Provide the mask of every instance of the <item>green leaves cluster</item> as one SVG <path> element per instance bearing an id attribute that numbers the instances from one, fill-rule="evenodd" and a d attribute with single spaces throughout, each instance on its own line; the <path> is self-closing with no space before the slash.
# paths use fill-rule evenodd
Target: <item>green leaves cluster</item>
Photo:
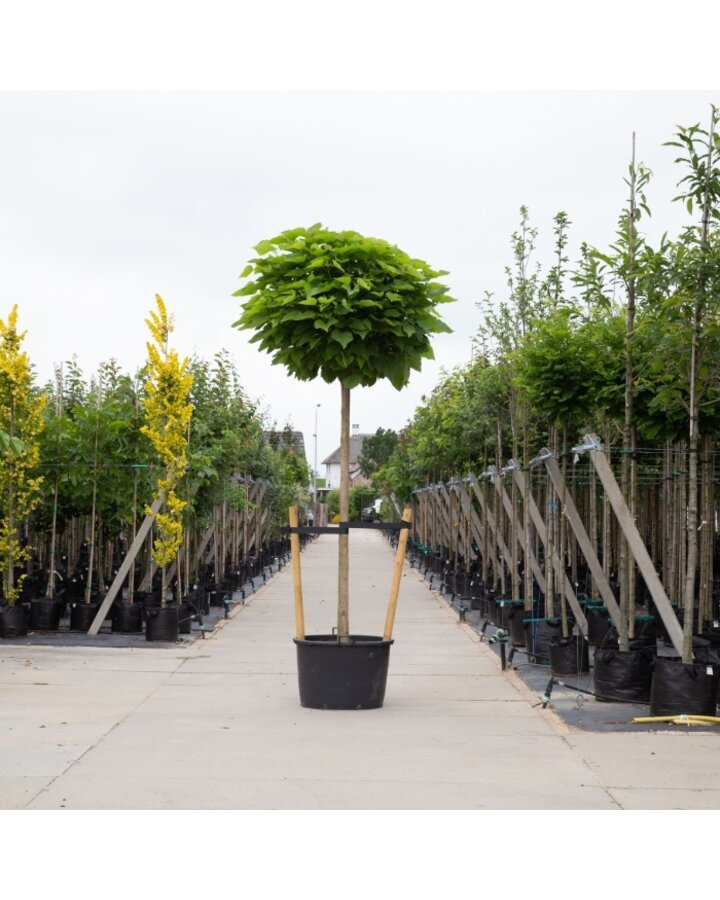
<path id="1" fill-rule="evenodd" d="M 573 266 L 567 256 L 568 216 L 561 212 L 554 219 L 555 257 L 546 277 L 532 261 L 537 235 L 525 206 L 520 209 L 520 224 L 511 237 L 512 264 L 507 268 L 507 297 L 498 301 L 489 294 L 478 305 L 482 315 L 475 344 L 480 353 L 472 363 L 447 373 L 419 408 L 375 480 L 400 495 L 417 486 L 479 469 L 487 455 L 506 461 L 512 451 L 517 406 L 523 405 L 531 417 L 526 439 L 533 454 L 546 442 L 549 427 L 567 427 L 572 435 L 591 430 L 618 437 L 623 433 L 628 291 L 633 291 L 636 310 L 632 335 L 632 414 L 640 445 L 687 439 L 690 410 L 690 381 L 694 310 L 700 309 L 701 321 L 694 364 L 701 434 L 720 435 L 720 136 L 717 132 L 717 110 L 713 109 L 710 130 L 696 125 L 680 129 L 669 145 L 682 151 L 676 161 L 684 168 L 679 198 L 700 219 L 671 241 L 665 233 L 654 248 L 638 228 L 642 218 L 650 215 L 647 193 L 652 174 L 644 164 L 632 165 L 625 181 L 635 199 L 620 215 L 614 237 L 606 251 L 580 244 L 580 257 Z"/>
<path id="2" fill-rule="evenodd" d="M 386 464 L 396 445 L 398 437 L 396 432 L 391 429 L 385 429 L 381 427 L 373 434 L 364 439 L 362 450 L 358 457 L 358 463 L 362 475 L 368 478 Z"/>
<path id="3" fill-rule="evenodd" d="M 252 340 L 273 356 L 273 364 L 283 364 L 299 380 L 311 380 L 319 375 L 327 382 L 339 381 L 347 388 L 372 385 L 379 379 L 387 378 L 399 390 L 407 383 L 412 369 L 419 370 L 423 359 L 434 358 L 428 335 L 451 331 L 436 312 L 437 305 L 451 301 L 447 287 L 435 279 L 448 273 L 433 270 L 422 260 L 414 259 L 386 241 L 365 237 L 353 231 L 332 232 L 317 224 L 309 228 L 294 228 L 255 246 L 258 257 L 252 260 L 240 276 L 253 278 L 233 295 L 245 298 L 242 314 L 233 327 L 255 330 Z"/>

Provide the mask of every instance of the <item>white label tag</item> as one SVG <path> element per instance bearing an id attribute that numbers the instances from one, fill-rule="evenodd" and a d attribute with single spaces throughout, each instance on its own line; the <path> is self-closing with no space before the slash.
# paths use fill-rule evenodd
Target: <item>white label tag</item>
<path id="1" fill-rule="evenodd" d="M 713 674 L 713 670 L 712 666 L 707 666 L 706 670 L 706 674 L 710 676 L 714 675 Z"/>

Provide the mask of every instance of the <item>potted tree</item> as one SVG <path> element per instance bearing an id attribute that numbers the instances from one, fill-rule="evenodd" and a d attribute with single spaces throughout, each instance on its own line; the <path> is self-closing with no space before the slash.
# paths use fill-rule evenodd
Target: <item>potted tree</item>
<path id="1" fill-rule="evenodd" d="M 407 384 L 412 369 L 419 370 L 423 359 L 434 358 L 428 334 L 451 331 L 435 311 L 439 304 L 451 301 L 447 287 L 435 279 L 448 273 L 435 270 L 383 240 L 365 237 L 353 231 L 334 232 L 317 223 L 309 228 L 294 228 L 255 246 L 256 256 L 239 276 L 252 279 L 233 295 L 245 298 L 241 315 L 233 327 L 255 330 L 252 341 L 272 355 L 273 364 L 283 364 L 294 377 L 306 381 L 320 376 L 324 381 L 341 383 L 341 459 L 340 522 L 349 522 L 350 391 L 356 386 L 369 386 L 386 377 L 398 391 Z M 351 634 L 349 622 L 348 567 L 349 538 L 346 526 L 339 529 L 337 634 L 296 637 L 301 700 L 303 706 L 334 708 L 363 708 L 382 706 L 391 640 Z M 360 696 L 337 688 L 347 682 L 347 668 L 378 667 L 377 679 L 372 675 L 372 695 Z M 306 691 L 308 668 L 316 674 L 312 696 Z"/>
<path id="2" fill-rule="evenodd" d="M 156 485 L 155 499 L 161 500 L 162 507 L 155 517 L 155 538 L 153 546 L 153 559 L 161 571 L 161 592 L 160 607 L 147 610 L 146 640 L 176 641 L 178 634 L 178 608 L 167 603 L 167 566 L 176 559 L 183 537 L 182 512 L 187 503 L 176 494 L 176 487 L 187 466 L 188 430 L 193 408 L 188 399 L 192 383 L 188 358 L 180 360 L 176 351 L 169 349 L 168 342 L 173 325 L 161 296 L 155 295 L 156 309 L 146 321 L 153 341 L 147 343 L 149 376 L 146 385 L 144 407 L 146 423 L 140 430 L 150 440 L 160 459 L 164 470 Z M 148 507 L 146 513 L 152 515 L 152 510 Z"/>
<path id="3" fill-rule="evenodd" d="M 33 378 L 28 356 L 21 348 L 25 333 L 17 330 L 17 306 L 13 306 L 6 323 L 0 319 L 0 571 L 4 604 L 0 609 L 0 635 L 7 637 L 21 636 L 26 633 L 28 625 L 27 612 L 20 602 L 24 575 L 16 571 L 31 558 L 31 547 L 23 544 L 20 537 L 20 526 L 39 502 L 42 477 L 36 474 L 39 457 L 39 435 L 43 426 L 43 411 L 46 396 L 33 390 Z"/>

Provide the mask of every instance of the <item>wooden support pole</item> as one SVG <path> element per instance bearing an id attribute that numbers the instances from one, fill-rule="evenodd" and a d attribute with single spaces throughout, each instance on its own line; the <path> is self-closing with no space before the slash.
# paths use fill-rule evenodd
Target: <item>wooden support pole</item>
<path id="1" fill-rule="evenodd" d="M 592 575 L 594 582 L 598 589 L 615 627 L 619 633 L 620 610 L 602 565 L 599 560 L 572 498 L 566 490 L 564 493 L 565 505 L 564 513 L 577 539 Z M 563 494 L 564 480 L 556 459 L 552 457 L 545 457 L 543 461 L 549 476 L 559 496 Z"/>
<path id="2" fill-rule="evenodd" d="M 384 631 L 383 640 L 387 641 L 391 640 L 396 611 L 407 542 L 410 528 L 402 528 L 400 532 L 396 554 Z M 402 522 L 412 523 L 412 511 L 411 507 L 406 507 L 402 516 Z"/>
<path id="3" fill-rule="evenodd" d="M 472 506 L 472 501 L 466 489 L 464 484 L 459 486 L 459 495 L 462 508 L 466 519 L 469 525 L 472 535 L 480 548 L 482 539 L 482 530 L 480 520 L 476 512 Z"/>
<path id="4" fill-rule="evenodd" d="M 562 572 L 565 596 L 572 610 L 579 628 L 583 636 L 587 639 L 588 633 L 587 620 L 578 602 L 573 586 L 553 545 L 552 553 L 553 561 L 558 571 Z M 521 493 L 524 503 L 528 504 L 530 516 L 542 543 L 547 548 L 547 529 L 542 516 L 532 495 L 526 497 L 524 479 L 519 469 L 515 469 L 512 474 Z"/>
<path id="5" fill-rule="evenodd" d="M 514 530 L 517 549 L 524 551 L 523 542 L 522 523 L 518 521 L 518 518 L 510 498 L 505 489 L 501 476 L 496 474 L 494 478 L 495 487 L 502 500 L 503 505 L 510 520 L 515 526 Z M 546 594 L 546 583 L 544 575 L 530 547 L 529 549 L 529 559 L 525 561 L 525 577 L 528 577 L 527 567 L 529 562 L 533 574 L 543 594 Z M 511 598 L 517 600 L 523 599 L 519 597 Z"/>
<path id="6" fill-rule="evenodd" d="M 302 590 L 299 535 L 291 532 L 290 537 L 292 564 L 296 634 L 297 640 L 305 640 L 304 614 Z M 291 528 L 298 528 L 298 512 L 296 506 L 290 506 L 289 511 L 289 521 Z"/>
<path id="7" fill-rule="evenodd" d="M 509 572 L 512 567 L 512 557 L 505 541 L 494 514 L 489 504 L 486 505 L 479 485 L 474 475 L 470 477 L 470 483 L 477 498 L 478 498 L 484 516 L 494 537 L 496 544 L 499 548 Z"/>
<path id="8" fill-rule="evenodd" d="M 451 542 L 451 524 L 450 515 L 448 511 L 448 495 L 443 484 L 437 484 L 435 493 L 440 522 L 440 545 L 447 547 L 449 553 Z"/>
<path id="9" fill-rule="evenodd" d="M 605 455 L 599 447 L 599 440 L 593 435 L 587 435 L 584 441 L 593 445 L 589 452 L 592 463 L 602 483 L 619 525 L 623 532 L 661 617 L 674 648 L 679 655 L 683 657 L 683 633 L 660 579 L 640 535 Z"/>
<path id="10" fill-rule="evenodd" d="M 87 633 L 91 635 L 97 635 L 104 619 L 130 570 L 141 547 L 150 530 L 155 517 L 164 501 L 160 498 L 152 502 L 151 513 L 145 517 L 128 552 L 119 569 Z"/>

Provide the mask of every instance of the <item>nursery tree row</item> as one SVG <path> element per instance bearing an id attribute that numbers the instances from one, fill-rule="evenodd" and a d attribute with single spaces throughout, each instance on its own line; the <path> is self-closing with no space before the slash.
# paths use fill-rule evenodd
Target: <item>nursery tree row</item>
<path id="1" fill-rule="evenodd" d="M 646 238 L 652 172 L 635 158 L 634 140 L 616 232 L 606 249 L 580 244 L 579 258 L 571 264 L 567 248 L 572 222 L 563 211 L 553 221 L 554 253 L 544 268 L 534 260 L 538 233 L 525 206 L 512 239 L 512 258 L 507 270 L 507 294 L 500 300 L 488 295 L 477 305 L 482 315 L 470 363 L 447 372 L 401 434 L 391 458 L 375 475 L 376 485 L 405 499 L 420 489 L 476 474 L 481 485 L 500 475 L 516 515 L 504 515 L 495 489 L 487 495 L 512 558 L 508 565 L 496 545 L 483 561 L 477 541 L 461 539 L 469 521 L 462 509 L 450 527 L 455 545 L 435 549 L 479 563 L 508 597 L 523 598 L 530 609 L 538 580 L 530 576 L 529 554 L 541 557 L 549 602 L 562 595 L 564 572 L 553 572 L 554 548 L 573 581 L 593 591 L 592 579 L 577 578 L 583 560 L 565 516 L 565 499 L 550 482 L 536 457 L 545 448 L 553 452 L 618 599 L 625 625 L 621 646 L 632 636 L 635 605 L 649 599 L 629 545 L 609 508 L 608 499 L 581 447 L 587 434 L 597 435 L 669 598 L 676 604 L 685 623 L 683 657 L 691 659 L 693 627 L 718 616 L 716 584 L 720 571 L 716 548 L 718 525 L 717 483 L 720 474 L 716 446 L 720 430 L 720 145 L 716 110 L 712 107 L 709 127 L 680 127 L 668 145 L 677 158 L 678 201 L 684 205 L 688 223 L 675 238 L 664 235 L 655 246 Z M 528 500 L 534 497 L 547 530 L 548 547 L 540 548 Z M 481 511 L 477 496 L 472 509 Z"/>
<path id="2" fill-rule="evenodd" d="M 0 548 L 1 596 L 8 600 L 53 595 L 70 584 L 89 601 L 109 585 L 168 469 L 148 431 L 147 395 L 151 374 L 148 366 L 130 376 L 113 359 L 102 364 L 96 372 L 85 374 L 74 358 L 56 366 L 53 381 L 43 387 L 37 384 L 22 345 L 23 333 L 19 331 L 16 308 L 2 325 L 0 448 Z M 236 365 L 224 349 L 208 361 L 195 356 L 187 364 L 191 416 L 183 430 L 188 448 L 174 488 L 182 526 L 181 550 L 169 572 L 184 594 L 209 560 L 218 582 L 250 555 L 258 555 L 269 538 L 278 538 L 290 503 L 305 502 L 309 475 L 307 461 L 296 454 L 288 441 L 273 448 L 263 436 L 268 427 L 265 414 L 245 394 Z M 158 533 L 157 524 L 129 577 L 130 593 L 151 587 L 156 569 L 152 548 Z"/>

